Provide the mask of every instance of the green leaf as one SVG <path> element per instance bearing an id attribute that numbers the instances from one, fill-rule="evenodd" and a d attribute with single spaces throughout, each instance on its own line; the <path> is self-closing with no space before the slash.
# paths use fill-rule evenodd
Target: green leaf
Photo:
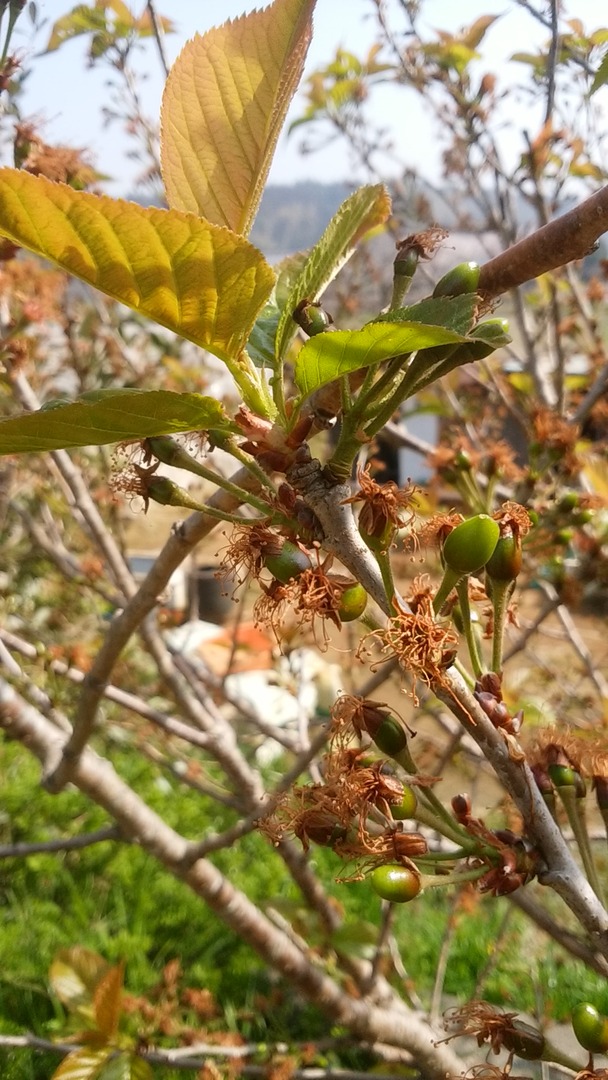
<path id="1" fill-rule="evenodd" d="M 270 6 L 228 22 L 187 43 L 170 72 L 162 97 L 161 163 L 168 204 L 180 210 L 194 213 L 246 235 L 256 213 L 286 112 L 301 77 L 312 30 L 312 15 L 316 0 L 276 0 Z"/>
<path id="2" fill-rule="evenodd" d="M 97 1080 L 101 1075 L 103 1066 L 112 1052 L 111 1048 L 96 1049 L 84 1048 L 67 1055 L 52 1075 L 51 1080 Z"/>
<path id="3" fill-rule="evenodd" d="M 472 49 L 477 49 L 484 37 L 490 27 L 501 16 L 497 15 L 488 15 L 479 17 L 467 29 L 460 32 L 458 37 L 462 43 Z"/>
<path id="4" fill-rule="evenodd" d="M 351 255 L 361 237 L 387 220 L 391 211 L 390 196 L 384 184 L 362 187 L 346 199 L 332 219 L 318 242 L 312 249 L 300 273 L 295 279 L 285 302 L 276 337 L 276 355 L 279 360 L 284 357 L 297 328 L 292 316 L 293 311 L 301 300 L 318 301 L 323 291 Z"/>
<path id="5" fill-rule="evenodd" d="M 49 980 L 53 991 L 59 999 L 70 1011 L 81 1010 L 83 1006 L 91 1006 L 95 987 L 106 972 L 109 966 L 106 960 L 94 952 L 79 946 L 68 949 L 60 950 L 56 955 L 50 967 Z M 87 1011 L 92 1016 L 92 1008 Z"/>
<path id="6" fill-rule="evenodd" d="M 103 1067 L 97 1080 L 153 1080 L 153 1071 L 149 1063 L 136 1055 L 125 1052 L 112 1057 Z"/>
<path id="7" fill-rule="evenodd" d="M 369 325 L 360 330 L 322 333 L 311 338 L 304 344 L 296 359 L 294 377 L 303 398 L 343 375 L 403 354 L 439 345 L 458 343 L 468 340 L 461 335 L 443 327 L 431 326 L 418 323 L 394 323 L 377 322 Z"/>
<path id="8" fill-rule="evenodd" d="M 12 169 L 0 169 L 0 234 L 45 258 L 117 300 L 221 357 L 233 369 L 238 363 L 255 318 L 271 292 L 275 275 L 259 251 L 238 235 L 191 216 L 72 190 L 67 186 Z"/>
<path id="9" fill-rule="evenodd" d="M 157 435 L 199 430 L 236 430 L 227 418 L 222 406 L 215 399 L 192 393 L 183 394 L 167 391 L 146 391 L 133 389 L 95 391 L 70 404 L 54 403 L 36 412 L 24 414 L 0 422 L 0 455 L 29 452 L 45 452 L 50 450 L 80 446 L 102 445 Z"/>
<path id="10" fill-rule="evenodd" d="M 274 267 L 277 277 L 276 285 L 271 298 L 258 317 L 247 344 L 247 353 L 258 367 L 276 368 L 275 345 L 276 333 L 283 309 L 295 281 L 307 259 L 306 253 L 299 252 L 285 258 L 279 265 Z"/>
<path id="11" fill-rule="evenodd" d="M 415 304 L 402 308 L 392 310 L 375 318 L 373 322 L 417 322 L 429 325 L 443 326 L 458 333 L 465 334 L 470 330 L 474 320 L 479 299 L 475 293 L 452 297 L 427 298 Z"/>
<path id="12" fill-rule="evenodd" d="M 73 8 L 69 13 L 57 20 L 53 25 L 50 38 L 45 51 L 47 53 L 54 51 L 67 41 L 77 36 L 106 29 L 106 16 L 103 9 L 84 4 L 80 4 Z"/>
<path id="13" fill-rule="evenodd" d="M 109 969 L 100 980 L 95 989 L 93 1000 L 97 1030 L 109 1040 L 113 1039 L 117 1034 L 121 1010 L 124 976 L 124 962 Z"/>
<path id="14" fill-rule="evenodd" d="M 608 51 L 604 56 L 594 77 L 592 85 L 589 92 L 589 96 L 593 95 L 599 88 L 608 82 Z"/>

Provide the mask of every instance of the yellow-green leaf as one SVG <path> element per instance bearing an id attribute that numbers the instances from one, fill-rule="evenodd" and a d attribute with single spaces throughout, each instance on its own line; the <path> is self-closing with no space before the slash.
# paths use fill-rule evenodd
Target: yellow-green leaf
<path id="1" fill-rule="evenodd" d="M 269 7 L 232 20 L 187 43 L 170 72 L 164 92 L 162 109 L 161 158 L 163 178 L 169 205 L 183 211 L 194 213 L 246 235 L 258 206 L 277 141 L 290 102 L 300 80 L 311 35 L 315 0 L 276 0 Z"/>
<path id="2" fill-rule="evenodd" d="M 52 1075 L 51 1080 L 96 1080 L 99 1076 L 104 1064 L 112 1052 L 111 1048 L 96 1049 L 84 1048 L 67 1055 Z"/>
<path id="3" fill-rule="evenodd" d="M 50 967 L 49 980 L 53 991 L 64 1005 L 71 1011 L 82 1011 L 83 1006 L 91 1006 L 94 988 L 108 969 L 107 961 L 98 954 L 79 945 L 72 948 L 60 950 L 56 955 Z"/>
<path id="4" fill-rule="evenodd" d="M 299 274 L 295 278 L 285 301 L 276 334 L 275 352 L 278 359 L 283 358 L 297 328 L 291 314 L 301 300 L 317 301 L 329 283 L 336 275 L 351 255 L 360 239 L 371 230 L 384 223 L 390 215 L 391 201 L 388 191 L 383 184 L 359 188 L 344 201 L 311 251 Z"/>
<path id="5" fill-rule="evenodd" d="M 146 391 L 134 389 L 91 391 L 75 402 L 49 402 L 40 410 L 0 421 L 0 455 L 31 452 L 43 452 L 80 446 L 101 445 L 189 431 L 237 431 L 228 419 L 221 404 L 214 399 L 193 393 L 179 393 L 168 391 Z M 52 979 L 55 966 L 50 971 Z"/>
<path id="6" fill-rule="evenodd" d="M 121 962 L 107 971 L 95 988 L 93 999 L 95 1014 L 95 1020 L 97 1028 L 108 1040 L 114 1038 L 118 1030 L 122 1001 L 124 974 L 124 963 Z"/>
<path id="7" fill-rule="evenodd" d="M 139 1056 L 124 1051 L 106 1062 L 98 1075 L 98 1080 L 153 1080 L 154 1075 L 151 1066 Z"/>
<path id="8" fill-rule="evenodd" d="M 128 202 L 83 192 L 14 169 L 0 169 L 0 234 L 44 257 L 92 286 L 228 361 L 240 357 L 257 314 L 267 300 L 274 282 L 274 273 L 257 249 L 231 231 L 179 212 L 144 207 Z"/>
<path id="9" fill-rule="evenodd" d="M 304 397 L 341 376 L 400 355 L 440 345 L 462 343 L 468 339 L 447 328 L 412 322 L 395 323 L 371 323 L 359 330 L 318 334 L 307 341 L 296 357 L 294 375 L 296 384 Z"/>

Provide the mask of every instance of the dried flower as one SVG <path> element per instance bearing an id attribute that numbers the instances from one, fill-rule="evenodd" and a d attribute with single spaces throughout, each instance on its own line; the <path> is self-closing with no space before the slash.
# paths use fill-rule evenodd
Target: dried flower
<path id="1" fill-rule="evenodd" d="M 439 625 L 435 620 L 430 597 L 423 596 L 417 612 L 398 611 L 396 615 L 390 618 L 384 628 L 374 631 L 365 638 L 359 648 L 359 654 L 369 651 L 370 642 L 378 642 L 386 660 L 396 657 L 401 667 L 411 675 L 413 683 L 412 696 L 416 705 L 419 701 L 414 688 L 419 679 L 428 686 L 442 679 L 444 670 L 453 663 L 458 648 L 458 639 L 451 628 Z"/>

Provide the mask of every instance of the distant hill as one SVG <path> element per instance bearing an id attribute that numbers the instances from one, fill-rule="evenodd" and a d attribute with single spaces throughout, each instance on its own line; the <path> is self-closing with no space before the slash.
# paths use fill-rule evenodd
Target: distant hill
<path id="1" fill-rule="evenodd" d="M 345 182 L 327 184 L 308 180 L 289 185 L 271 185 L 266 188 L 250 236 L 251 241 L 262 250 L 267 257 L 277 257 L 311 247 L 320 237 L 331 218 L 344 200 L 355 188 Z"/>

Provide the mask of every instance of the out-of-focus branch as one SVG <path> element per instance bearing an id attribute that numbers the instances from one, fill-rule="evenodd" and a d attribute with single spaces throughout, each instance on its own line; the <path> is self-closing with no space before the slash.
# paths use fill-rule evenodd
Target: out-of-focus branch
<path id="1" fill-rule="evenodd" d="M 0 858 L 22 858 L 33 854 L 62 852 L 82 849 L 104 841 L 121 839 L 120 832 L 116 826 L 107 826 L 90 833 L 68 838 L 28 843 L 24 842 L 0 845 Z"/>
<path id="2" fill-rule="evenodd" d="M 289 984 L 313 1002 L 334 1022 L 345 1026 L 357 1036 L 375 1042 L 380 1041 L 409 1050 L 419 1068 L 430 1080 L 444 1080 L 446 1073 L 459 1073 L 463 1064 L 446 1045 L 435 1045 L 435 1032 L 421 1017 L 407 1009 L 394 993 L 390 1004 L 384 999 L 382 1006 L 352 997 L 303 952 L 211 863 L 202 858 L 185 870 L 183 864 L 188 842 L 138 797 L 117 774 L 111 764 L 86 747 L 72 770 L 71 781 L 86 795 L 103 808 L 116 822 L 123 835 L 137 842 L 177 877 L 181 879 L 244 941 L 257 952 L 268 965 L 289 980 Z M 21 699 L 7 683 L 0 681 L 0 724 L 9 736 L 22 742 L 43 764 L 54 759 L 61 748 L 61 737 L 45 718 Z"/>

